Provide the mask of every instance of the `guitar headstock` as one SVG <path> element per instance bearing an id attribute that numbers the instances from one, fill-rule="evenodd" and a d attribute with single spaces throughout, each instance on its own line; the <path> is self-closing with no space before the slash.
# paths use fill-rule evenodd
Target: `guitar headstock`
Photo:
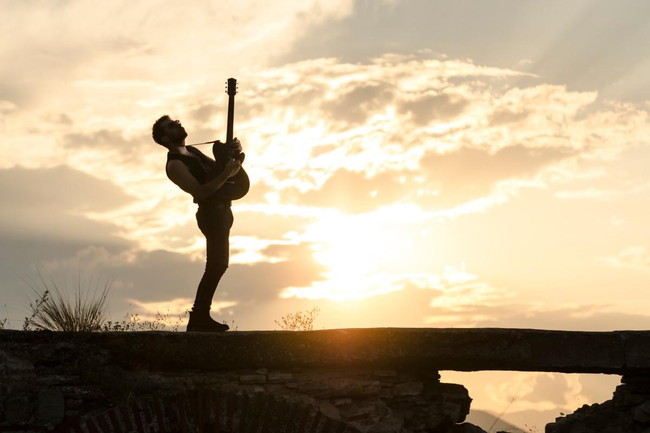
<path id="1" fill-rule="evenodd" d="M 236 95 L 237 91 L 237 80 L 234 78 L 229 78 L 227 81 L 226 93 L 230 96 L 232 96 Z"/>

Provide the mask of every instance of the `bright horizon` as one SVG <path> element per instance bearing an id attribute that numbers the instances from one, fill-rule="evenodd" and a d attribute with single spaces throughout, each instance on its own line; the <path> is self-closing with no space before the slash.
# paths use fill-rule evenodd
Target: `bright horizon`
<path id="1" fill-rule="evenodd" d="M 164 7 L 142 0 L 101 3 L 77 0 L 63 2 L 0 0 L 0 123 L 3 133 L 0 287 L 3 295 L 1 315 L 11 328 L 20 328 L 32 294 L 28 284 L 41 269 L 63 286 L 111 278 L 110 319 L 121 320 L 127 312 L 147 318 L 158 312 L 178 314 L 189 308 L 203 269 L 204 242 L 195 222 L 193 200 L 165 178 L 165 150 L 150 139 L 151 124 L 164 113 L 180 119 L 189 134 L 188 143 L 224 138 L 226 113 L 225 79 L 238 78 L 234 133 L 243 143 L 252 188 L 248 196 L 233 204 L 232 261 L 213 303 L 213 317 L 234 321 L 239 330 L 278 329 L 273 321 L 288 313 L 320 308 L 316 328 L 371 327 L 511 327 L 578 330 L 648 329 L 647 286 L 650 279 L 650 175 L 646 167 L 650 156 L 650 68 L 648 3 L 634 0 L 465 1 L 391 0 L 230 1 L 166 2 Z M 468 387 L 478 409 L 550 415 L 609 398 L 614 378 L 520 373 L 486 373 L 478 379 L 456 379 Z"/>

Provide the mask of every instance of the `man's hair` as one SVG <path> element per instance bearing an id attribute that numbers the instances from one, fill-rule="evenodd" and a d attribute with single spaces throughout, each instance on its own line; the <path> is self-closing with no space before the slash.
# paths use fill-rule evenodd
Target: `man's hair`
<path id="1" fill-rule="evenodd" d="M 162 137 L 165 136 L 164 126 L 164 122 L 170 119 L 169 115 L 163 115 L 153 124 L 152 131 L 152 137 L 155 142 L 161 145 L 166 147 L 162 142 Z"/>

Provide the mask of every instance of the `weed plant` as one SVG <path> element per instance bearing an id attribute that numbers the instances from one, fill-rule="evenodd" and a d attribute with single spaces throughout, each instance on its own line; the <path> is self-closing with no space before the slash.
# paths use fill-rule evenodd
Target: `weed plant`
<path id="1" fill-rule="evenodd" d="M 297 331 L 312 331 L 314 323 L 320 311 L 318 307 L 315 307 L 309 311 L 303 312 L 299 311 L 295 313 L 290 313 L 280 318 L 280 321 L 274 319 L 274 321 L 282 330 Z"/>
<path id="2" fill-rule="evenodd" d="M 157 312 L 153 320 L 142 320 L 138 314 L 127 313 L 122 321 L 106 321 L 103 325 L 101 330 L 105 332 L 147 331 L 168 331 L 177 332 L 181 324 L 186 321 L 188 314 L 188 310 L 182 314 L 175 316 L 168 313 L 164 314 Z"/>
<path id="3" fill-rule="evenodd" d="M 39 270 L 40 281 L 42 288 L 31 287 L 37 293 L 37 299 L 29 305 L 31 312 L 30 316 L 25 318 L 22 330 L 42 330 L 75 332 L 90 331 L 100 331 L 105 321 L 107 297 L 112 283 L 108 280 L 100 286 L 91 291 L 90 286 L 84 288 L 80 277 L 78 277 L 76 291 L 72 297 L 63 293 L 52 279 L 46 280 Z"/>

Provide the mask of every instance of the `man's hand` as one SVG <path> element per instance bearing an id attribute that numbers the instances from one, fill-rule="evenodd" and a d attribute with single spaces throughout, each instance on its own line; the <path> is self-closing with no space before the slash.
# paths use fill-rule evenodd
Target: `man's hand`
<path id="1" fill-rule="evenodd" d="M 242 152 L 242 147 L 241 143 L 238 138 L 234 138 L 230 143 L 227 143 L 229 147 L 233 154 L 237 154 Z"/>
<path id="2" fill-rule="evenodd" d="M 245 158 L 245 154 L 242 151 L 242 146 L 240 141 L 236 138 L 234 138 L 231 142 L 227 144 L 229 150 L 235 159 L 237 159 L 242 164 Z"/>
<path id="3" fill-rule="evenodd" d="M 226 163 L 224 169 L 224 175 L 228 178 L 229 178 L 237 174 L 241 168 L 241 163 L 238 159 L 230 158 Z"/>
<path id="4" fill-rule="evenodd" d="M 235 138 L 229 142 L 225 143 L 218 140 L 213 143 L 213 153 L 215 160 L 226 158 L 233 158 L 237 159 L 241 163 L 244 161 L 245 155 L 242 151 L 242 146 L 240 141 L 236 138 Z"/>

